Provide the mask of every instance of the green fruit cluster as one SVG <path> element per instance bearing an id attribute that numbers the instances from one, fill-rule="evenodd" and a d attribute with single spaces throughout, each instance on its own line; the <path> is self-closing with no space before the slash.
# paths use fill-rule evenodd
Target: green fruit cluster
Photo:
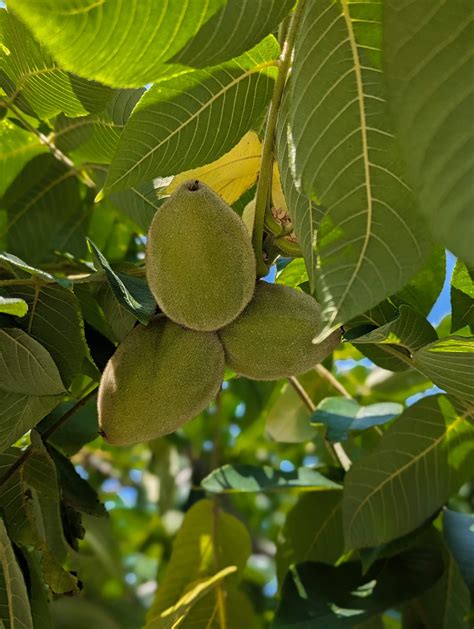
<path id="1" fill-rule="evenodd" d="M 139 325 L 128 334 L 107 364 L 100 383 L 98 400 L 99 422 L 102 434 L 111 444 L 124 445 L 153 439 L 173 432 L 204 410 L 218 392 L 226 365 L 240 375 L 259 380 L 271 380 L 303 373 L 324 359 L 340 341 L 340 333 L 334 333 L 317 346 L 312 341 L 320 333 L 320 308 L 313 298 L 292 288 L 256 280 L 256 262 L 249 234 L 242 220 L 219 196 L 199 181 L 188 181 L 181 185 L 156 213 L 150 228 L 145 263 L 149 286 L 163 314 L 156 317 L 146 326 Z"/>

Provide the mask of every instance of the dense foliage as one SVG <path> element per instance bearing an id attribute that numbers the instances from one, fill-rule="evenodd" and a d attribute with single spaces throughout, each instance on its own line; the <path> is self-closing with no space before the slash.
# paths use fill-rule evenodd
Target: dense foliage
<path id="1" fill-rule="evenodd" d="M 0 10 L 0 623 L 1 629 L 214 627 L 468 629 L 474 623 L 474 339 L 473 100 L 473 8 L 470 0 L 168 0 L 8 0 Z M 96 397 L 100 378 L 111 355 L 136 325 L 148 325 L 158 308 L 145 276 L 146 235 L 154 214 L 180 184 L 190 178 L 206 183 L 241 216 L 251 235 L 259 277 L 310 294 L 322 305 L 318 343 L 342 328 L 342 341 L 326 360 L 301 376 L 260 382 L 226 371 L 217 395 L 203 412 L 171 435 L 125 447 L 112 446 L 99 434 Z M 275 316 L 263 331 L 289 363 L 294 309 Z M 236 244 L 226 230 L 221 242 L 212 244 L 224 267 Z M 149 346 L 135 358 L 146 384 Z M 171 394 L 185 400 L 186 381 L 178 381 Z M 432 314 L 435 302 L 446 307 L 444 319 Z M 197 250 L 207 235 L 193 230 Z"/>

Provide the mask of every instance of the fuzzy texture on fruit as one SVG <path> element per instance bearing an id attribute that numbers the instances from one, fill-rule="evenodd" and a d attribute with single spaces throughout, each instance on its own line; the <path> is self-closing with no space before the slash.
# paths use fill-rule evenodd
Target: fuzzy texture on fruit
<path id="1" fill-rule="evenodd" d="M 158 210 L 150 227 L 146 255 L 146 273 L 150 288 L 160 308 L 171 320 L 194 330 L 214 331 L 226 325 L 236 318 L 251 299 L 255 288 L 256 276 L 256 263 L 250 237 L 242 220 L 222 199 L 203 183 L 193 180 L 182 184 Z"/>
<path id="2" fill-rule="evenodd" d="M 227 366 L 239 374 L 255 380 L 272 380 L 304 373 L 326 358 L 340 342 L 341 335 L 340 331 L 334 332 L 320 344 L 314 345 L 312 341 L 320 331 L 320 306 L 311 296 L 287 286 L 272 284 L 261 281 L 257 285 L 253 299 L 240 316 L 233 322 L 218 332 L 224 347 Z"/>
<path id="3" fill-rule="evenodd" d="M 118 445 L 126 445 L 150 440 L 173 432 L 204 410 L 217 393 L 224 374 L 224 354 L 222 346 L 216 334 L 185 329 L 160 316 L 150 322 L 148 326 L 138 325 L 127 335 L 107 364 L 101 379 L 98 396 L 98 410 L 101 433 L 108 442 Z"/>

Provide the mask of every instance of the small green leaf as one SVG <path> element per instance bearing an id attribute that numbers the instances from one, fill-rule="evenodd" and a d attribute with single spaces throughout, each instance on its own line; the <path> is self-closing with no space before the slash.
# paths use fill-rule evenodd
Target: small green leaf
<path id="1" fill-rule="evenodd" d="M 319 490 L 328 490 L 339 488 L 338 484 L 325 477 L 316 470 L 305 468 L 299 468 L 293 472 L 281 472 L 268 466 L 234 465 L 226 465 L 212 472 L 201 482 L 201 486 L 207 491 L 213 493 L 266 492 L 286 490 L 312 491 Z"/>
<path id="2" fill-rule="evenodd" d="M 5 621 L 10 629 L 33 629 L 33 624 L 27 590 L 21 570 L 18 564 L 2 518 L 0 518 L 0 620 Z"/>
<path id="3" fill-rule="evenodd" d="M 156 309 L 156 303 L 151 293 L 145 280 L 114 271 L 105 257 L 89 238 L 88 242 L 97 264 L 105 273 L 112 290 L 119 303 L 136 317 L 140 321 L 145 324 L 149 321 Z"/>
<path id="4" fill-rule="evenodd" d="M 473 378 L 474 368 L 474 337 L 468 337 L 450 336 L 436 341 L 419 349 L 413 356 L 413 364 L 426 375 L 438 386 L 447 392 L 471 403 L 474 403 L 474 382 Z"/>
<path id="5" fill-rule="evenodd" d="M 11 298 L 0 296 L 0 313 L 3 313 L 11 315 L 20 317 L 24 317 L 28 311 L 28 304 L 22 299 L 14 297 Z"/>
<path id="6" fill-rule="evenodd" d="M 145 93 L 132 114 L 121 136 L 105 182 L 104 190 L 106 194 L 132 187 L 156 177 L 166 177 L 213 161 L 234 147 L 246 132 L 260 119 L 270 98 L 276 71 L 275 62 L 279 49 L 274 37 L 270 36 L 253 49 L 240 57 L 222 65 L 203 70 L 192 70 L 173 66 Z"/>
<path id="7" fill-rule="evenodd" d="M 384 16 L 385 66 L 390 108 L 407 165 L 410 181 L 419 198 L 419 207 L 433 233 L 447 248 L 470 264 L 474 264 L 474 250 L 472 239 L 474 224 L 471 204 L 473 171 L 472 144 L 474 137 L 472 92 L 468 87 L 472 81 L 474 41 L 471 28 L 473 9 L 471 0 L 457 0 L 435 4 L 430 0 L 389 0 L 385 5 Z"/>
<path id="8" fill-rule="evenodd" d="M 437 510 L 461 484 L 470 478 L 472 471 L 470 456 L 474 443 L 474 425 L 470 413 L 443 394 L 424 398 L 407 409 L 387 431 L 370 454 L 355 462 L 347 474 L 344 485 L 343 514 L 346 543 L 348 548 L 370 547 L 385 543 L 408 533 L 421 524 Z"/>
<path id="9" fill-rule="evenodd" d="M 56 277 L 38 268 L 33 267 L 21 259 L 14 255 L 9 253 L 0 251 L 0 266 L 2 266 L 15 276 L 21 278 L 25 276 L 37 277 L 47 282 L 56 283 L 66 288 L 72 286 L 72 282 L 66 278 Z"/>
<path id="10" fill-rule="evenodd" d="M 308 274 L 304 260 L 301 258 L 297 258 L 288 263 L 281 272 L 279 272 L 275 280 L 275 283 L 290 286 L 295 288 L 308 281 Z"/>
<path id="11" fill-rule="evenodd" d="M 322 400 L 311 417 L 311 424 L 322 424 L 326 426 L 328 439 L 332 442 L 347 440 L 351 431 L 357 431 L 366 430 L 375 426 L 382 425 L 391 421 L 403 412 L 403 405 L 395 403 L 380 403 L 367 406 L 361 406 L 354 400 L 350 399 L 333 397 Z"/>

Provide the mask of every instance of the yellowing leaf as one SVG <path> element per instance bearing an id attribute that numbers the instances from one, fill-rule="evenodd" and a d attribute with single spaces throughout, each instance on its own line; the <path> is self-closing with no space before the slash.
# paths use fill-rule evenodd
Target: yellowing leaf
<path id="1" fill-rule="evenodd" d="M 273 166 L 272 189 L 272 203 L 274 208 L 281 210 L 283 210 L 288 214 L 288 209 L 287 205 L 282 188 L 279 170 L 277 162 L 274 162 Z"/>
<path id="2" fill-rule="evenodd" d="M 176 176 L 168 187 L 166 192 L 171 193 L 181 184 L 188 179 L 198 179 L 209 186 L 229 204 L 233 203 L 247 190 L 255 183 L 259 172 L 261 152 L 261 145 L 256 132 L 248 132 L 233 149 L 214 162 L 201 167 L 183 172 Z"/>

